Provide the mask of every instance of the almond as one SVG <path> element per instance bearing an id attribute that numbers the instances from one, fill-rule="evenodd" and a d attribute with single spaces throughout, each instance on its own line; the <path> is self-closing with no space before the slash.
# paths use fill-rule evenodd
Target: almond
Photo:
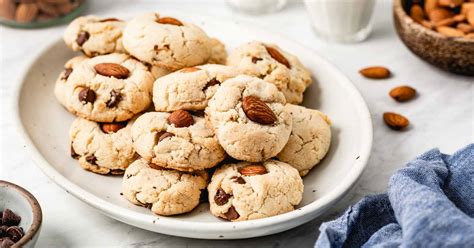
<path id="1" fill-rule="evenodd" d="M 464 36 L 464 32 L 463 32 L 460 30 L 454 28 L 443 26 L 436 28 L 437 32 L 444 35 L 448 37 L 460 37 Z"/>
<path id="2" fill-rule="evenodd" d="M 434 28 L 434 24 L 431 22 L 426 20 L 422 20 L 421 25 L 428 29 L 432 29 Z"/>
<path id="3" fill-rule="evenodd" d="M 448 19 L 444 19 L 438 22 L 437 21 L 435 25 L 436 27 L 445 26 L 451 26 L 457 22 L 453 19 L 455 18 L 446 18 Z"/>
<path id="4" fill-rule="evenodd" d="M 458 23 L 456 27 L 459 30 L 465 33 L 467 33 L 474 32 L 474 27 L 471 26 L 471 25 L 464 23 Z"/>
<path id="5" fill-rule="evenodd" d="M 49 16 L 56 17 L 60 14 L 55 5 L 48 3 L 43 2 L 45 1 L 38 1 L 37 4 L 38 7 L 40 12 L 42 12 L 42 14 L 45 14 Z"/>
<path id="6" fill-rule="evenodd" d="M 34 3 L 23 3 L 19 4 L 16 10 L 15 16 L 15 20 L 19 22 L 29 22 L 33 21 L 36 17 L 38 13 L 38 6 Z"/>
<path id="7" fill-rule="evenodd" d="M 262 165 L 248 165 L 238 169 L 239 173 L 240 173 L 243 175 L 247 176 L 262 175 L 267 173 L 267 168 Z"/>
<path id="8" fill-rule="evenodd" d="M 467 12 L 466 17 L 468 23 L 473 27 L 474 27 L 474 8 L 472 9 L 471 9 Z"/>
<path id="9" fill-rule="evenodd" d="M 418 4 L 413 4 L 411 8 L 410 9 L 410 16 L 415 22 L 420 23 L 425 19 L 425 15 L 423 10 L 421 6 Z"/>
<path id="10" fill-rule="evenodd" d="M 130 73 L 130 71 L 125 67 L 119 64 L 113 63 L 99 63 L 94 66 L 94 68 L 98 74 L 109 77 L 114 77 L 119 79 L 123 79 L 128 77 Z"/>
<path id="11" fill-rule="evenodd" d="M 464 37 L 468 39 L 473 39 L 474 41 L 474 32 L 472 33 L 466 34 Z"/>
<path id="12" fill-rule="evenodd" d="M 434 9 L 437 7 L 438 7 L 438 0 L 425 0 L 424 9 L 425 9 L 425 13 L 428 14 Z"/>
<path id="13" fill-rule="evenodd" d="M 202 69 L 195 67 L 186 67 L 188 68 L 184 68 L 180 70 L 180 72 L 185 73 L 187 73 L 194 72 Z"/>
<path id="14" fill-rule="evenodd" d="M 394 99 L 399 102 L 404 102 L 413 99 L 416 95 L 416 90 L 413 88 L 409 86 L 398 86 L 400 87 L 396 87 L 390 91 L 389 95 Z"/>
<path id="15" fill-rule="evenodd" d="M 374 67 L 369 67 L 361 69 L 359 72 L 361 74 L 365 77 L 367 78 L 376 79 L 384 79 L 390 77 L 391 72 L 390 71 L 390 70 L 384 67 L 380 66 L 372 66 Z"/>
<path id="16" fill-rule="evenodd" d="M 291 66 L 287 59 L 276 49 L 272 47 L 266 46 L 265 45 L 266 50 L 273 59 L 274 59 L 278 62 L 284 65 L 288 68 L 291 69 Z"/>
<path id="17" fill-rule="evenodd" d="M 162 17 L 155 21 L 161 24 L 166 24 L 179 26 L 183 26 L 183 23 L 180 21 L 174 18 L 170 17 Z"/>
<path id="18" fill-rule="evenodd" d="M 392 129 L 397 130 L 401 130 L 406 128 L 409 124 L 409 120 L 403 116 L 399 114 L 391 112 L 385 112 L 383 115 L 384 123 L 385 121 L 386 125 Z"/>
<path id="19" fill-rule="evenodd" d="M 0 16 L 6 19 L 12 20 L 15 19 L 15 15 L 16 9 L 15 1 L 11 0 L 0 0 Z"/>
<path id="20" fill-rule="evenodd" d="M 243 98 L 242 105 L 243 110 L 247 117 L 251 120 L 258 123 L 264 125 L 268 125 L 273 124 L 278 120 L 274 113 L 267 104 L 258 98 L 254 96 L 247 96 Z"/>
<path id="21" fill-rule="evenodd" d="M 467 14 L 470 10 L 474 9 L 474 2 L 469 2 L 471 3 L 464 3 L 462 4 L 460 13 L 466 15 L 467 15 Z"/>
<path id="22" fill-rule="evenodd" d="M 194 124 L 194 120 L 191 114 L 188 112 L 184 110 L 177 110 L 173 112 L 172 112 L 168 118 L 169 123 L 173 124 L 178 128 L 192 126 L 190 125 Z"/>
<path id="23" fill-rule="evenodd" d="M 452 19 L 456 22 L 462 22 L 466 20 L 466 16 L 463 14 L 459 14 L 455 15 Z"/>
<path id="24" fill-rule="evenodd" d="M 114 133 L 118 131 L 126 126 L 126 122 L 117 122 L 115 123 L 103 123 L 101 124 L 101 128 L 104 133 Z"/>
<path id="25" fill-rule="evenodd" d="M 435 23 L 436 23 L 442 20 L 453 17 L 454 14 L 451 12 L 445 9 L 441 8 L 435 8 L 428 14 L 429 20 Z"/>
<path id="26" fill-rule="evenodd" d="M 454 8 L 461 5 L 464 1 L 465 0 L 438 0 L 438 4 L 441 6 L 447 7 Z"/>

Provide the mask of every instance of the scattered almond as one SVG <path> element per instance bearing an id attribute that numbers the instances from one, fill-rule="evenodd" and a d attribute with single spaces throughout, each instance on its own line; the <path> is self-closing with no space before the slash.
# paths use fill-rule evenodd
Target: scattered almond
<path id="1" fill-rule="evenodd" d="M 243 98 L 242 104 L 242 108 L 247 117 L 251 120 L 260 124 L 265 125 L 269 125 L 273 124 L 278 120 L 274 113 L 267 104 L 260 99 L 254 96 L 247 96 Z"/>
<path id="2" fill-rule="evenodd" d="M 363 75 L 364 77 L 374 79 L 384 79 L 390 77 L 391 72 L 387 68 L 380 66 L 375 66 L 371 67 L 368 67 L 360 70 L 359 73 Z"/>
<path id="3" fill-rule="evenodd" d="M 392 129 L 397 130 L 402 130 L 409 126 L 409 120 L 405 117 L 399 114 L 391 112 L 385 112 L 383 115 L 384 123 L 385 121 L 386 125 Z"/>
<path id="4" fill-rule="evenodd" d="M 399 102 L 404 102 L 413 99 L 416 95 L 416 90 L 413 88 L 409 86 L 400 86 L 392 89 L 389 93 L 390 96 L 395 100 Z"/>
<path id="5" fill-rule="evenodd" d="M 94 68 L 98 74 L 105 76 L 118 78 L 119 79 L 123 79 L 128 77 L 130 73 L 130 71 L 125 67 L 119 64 L 113 63 L 99 63 L 94 66 Z"/>
<path id="6" fill-rule="evenodd" d="M 248 165 L 238 169 L 239 173 L 240 173 L 243 175 L 247 176 L 262 175 L 267 173 L 267 168 L 262 165 Z"/>

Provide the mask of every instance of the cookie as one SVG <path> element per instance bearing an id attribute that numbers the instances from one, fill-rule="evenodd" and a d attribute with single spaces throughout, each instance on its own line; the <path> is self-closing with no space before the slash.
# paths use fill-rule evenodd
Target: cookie
<path id="1" fill-rule="evenodd" d="M 278 159 L 291 165 L 297 169 L 302 177 L 305 175 L 325 156 L 329 149 L 331 141 L 331 136 L 330 121 L 328 117 L 319 111 L 291 104 L 287 104 L 286 106 L 292 117 L 292 131 L 288 142 L 281 152 L 277 156 Z"/>
<path id="2" fill-rule="evenodd" d="M 67 100 L 65 104 L 67 109 L 74 114 L 92 121 L 103 122 L 114 122 L 127 120 L 131 118 L 136 114 L 146 109 L 151 103 L 151 91 L 154 78 L 145 65 L 125 54 L 110 54 L 95 57 L 85 60 L 76 66 L 69 76 L 63 91 L 58 93 L 60 97 Z"/>
<path id="3" fill-rule="evenodd" d="M 172 111 L 181 109 L 186 110 L 202 110 L 206 108 L 208 101 L 214 94 L 221 83 L 230 78 L 237 76 L 238 72 L 232 67 L 222 65 L 208 64 L 207 65 L 185 68 L 160 78 L 155 81 L 153 88 L 153 100 L 156 111 Z"/>
<path id="4" fill-rule="evenodd" d="M 225 158 L 225 152 L 219 144 L 213 132 L 206 125 L 204 117 L 193 116 L 188 112 L 183 110 L 179 110 L 172 113 L 156 112 L 149 112 L 144 114 L 138 118 L 132 127 L 133 146 L 139 155 L 149 161 L 162 167 L 182 171 L 192 171 L 208 169 L 213 167 Z"/>
<path id="5" fill-rule="evenodd" d="M 66 83 L 75 66 L 87 59 L 87 57 L 85 56 L 77 56 L 73 58 L 69 60 L 68 60 L 64 66 L 64 70 L 61 72 L 56 81 L 54 91 L 55 96 L 60 103 L 61 104 L 66 107 L 67 105 L 68 99 L 71 96 L 66 93 L 72 93 L 67 90 L 67 85 Z"/>
<path id="6" fill-rule="evenodd" d="M 257 78 L 244 75 L 239 76 L 228 80 L 218 88 L 205 111 L 206 117 L 213 128 L 221 145 L 229 155 L 236 159 L 253 162 L 263 161 L 277 155 L 283 148 L 287 142 L 291 131 L 292 125 L 291 116 L 285 108 L 285 99 L 283 94 L 272 84 Z"/>
<path id="7" fill-rule="evenodd" d="M 88 56 L 94 56 L 112 53 L 118 53 L 125 52 L 122 43 L 122 33 L 126 23 L 115 18 L 102 18 L 92 15 L 75 18 L 75 20 L 70 23 L 65 32 L 63 38 L 67 46 L 76 51 L 81 51 Z"/>
<path id="8" fill-rule="evenodd" d="M 191 173 L 181 172 L 174 170 L 164 169 L 149 163 L 144 159 L 138 159 L 128 167 L 124 175 L 122 183 L 122 192 L 124 197 L 132 203 L 149 208 L 156 214 L 161 215 L 174 215 L 189 212 L 195 208 L 199 203 L 201 191 L 205 189 L 207 185 L 207 173 L 202 171 Z"/>
<path id="9" fill-rule="evenodd" d="M 301 103 L 303 100 L 303 93 L 308 86 L 312 83 L 311 74 L 301 63 L 297 57 L 282 50 L 277 46 L 273 44 L 267 44 L 255 41 L 243 45 L 237 48 L 231 53 L 227 59 L 227 64 L 239 68 L 245 74 L 258 77 L 268 82 L 275 84 L 279 90 L 283 92 L 288 103 Z"/>
<path id="10" fill-rule="evenodd" d="M 140 60 L 157 66 L 161 66 L 173 71 L 186 67 L 202 64 L 209 60 L 211 53 L 210 39 L 203 30 L 196 26 L 171 17 L 163 16 L 157 13 L 148 13 L 137 17 L 130 21 L 125 28 L 123 34 L 123 43 L 126 50 L 131 54 Z"/>
<path id="11" fill-rule="evenodd" d="M 97 123 L 81 118 L 77 118 L 72 124 L 69 132 L 71 157 L 78 159 L 81 167 L 87 170 L 100 174 L 123 174 L 125 170 L 137 157 L 132 144 L 131 129 L 132 121 L 128 122 L 110 123 Z"/>
<path id="12" fill-rule="evenodd" d="M 211 50 L 211 55 L 208 61 L 206 62 L 209 64 L 225 64 L 227 59 L 227 52 L 224 44 L 219 40 L 215 38 L 211 38 L 210 40 Z"/>
<path id="13" fill-rule="evenodd" d="M 210 208 L 212 214 L 219 217 L 232 221 L 239 221 L 256 219 L 269 217 L 285 213 L 294 210 L 294 206 L 301 202 L 304 188 L 302 180 L 297 170 L 288 164 L 274 160 L 268 160 L 262 163 L 254 164 L 247 162 L 243 162 L 225 165 L 216 170 L 208 187 Z"/>

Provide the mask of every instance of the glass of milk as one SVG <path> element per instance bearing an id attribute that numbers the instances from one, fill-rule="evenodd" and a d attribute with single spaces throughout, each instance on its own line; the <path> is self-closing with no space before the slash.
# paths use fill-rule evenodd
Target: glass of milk
<path id="1" fill-rule="evenodd" d="M 375 0 L 305 0 L 306 7 L 308 11 L 312 24 L 313 28 L 318 35 L 324 39 L 331 41 L 344 42 L 358 42 L 367 38 L 371 31 L 372 27 L 371 18 L 375 3 Z"/>
<path id="2" fill-rule="evenodd" d="M 284 7 L 285 3 L 286 5 L 287 0 L 227 0 L 227 2 L 230 6 L 239 11 L 250 14 L 260 14 L 273 12 L 279 10 Z"/>

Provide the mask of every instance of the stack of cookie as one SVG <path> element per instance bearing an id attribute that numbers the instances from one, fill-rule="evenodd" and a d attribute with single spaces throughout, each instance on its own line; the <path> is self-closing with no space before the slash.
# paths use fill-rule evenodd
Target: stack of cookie
<path id="1" fill-rule="evenodd" d="M 155 214 L 172 215 L 191 212 L 208 192 L 211 214 L 232 221 L 239 221 L 269 217 L 290 211 L 302 201 L 303 177 L 327 154 L 331 140 L 330 121 L 322 112 L 295 105 L 302 102 L 304 90 L 312 83 L 310 74 L 297 58 L 274 45 L 260 42 L 247 43 L 235 49 L 228 58 L 225 47 L 219 40 L 211 38 L 198 26 L 151 12 L 135 18 L 127 23 L 114 18 L 103 19 L 93 16 L 80 17 L 72 22 L 67 29 L 64 38 L 67 45 L 75 51 L 82 51 L 84 55 L 73 58 L 67 62 L 56 83 L 55 92 L 58 101 L 70 112 L 78 116 L 70 128 L 71 154 L 84 169 L 101 174 L 123 174 L 122 191 L 124 197 L 134 204 L 150 208 Z"/>

